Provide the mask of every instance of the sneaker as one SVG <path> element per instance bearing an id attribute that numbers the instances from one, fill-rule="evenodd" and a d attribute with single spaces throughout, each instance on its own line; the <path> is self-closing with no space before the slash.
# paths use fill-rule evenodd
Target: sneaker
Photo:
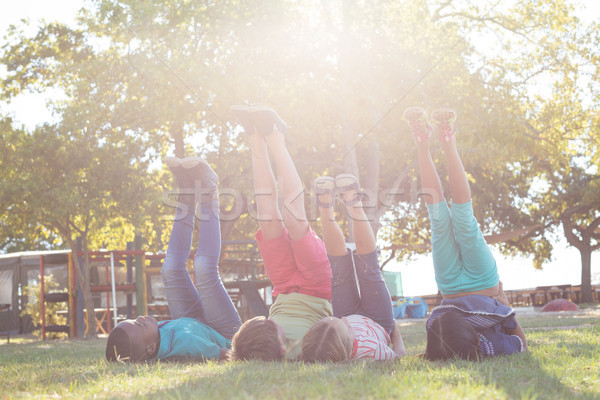
<path id="1" fill-rule="evenodd" d="M 329 176 L 323 176 L 315 179 L 314 183 L 314 187 L 316 196 L 316 202 L 319 207 L 325 208 L 329 208 L 333 206 L 334 202 L 335 191 L 336 187 L 334 178 Z M 328 202 L 324 202 L 319 199 L 319 195 L 324 195 L 328 193 L 331 197 L 331 200 Z"/>
<path id="2" fill-rule="evenodd" d="M 182 164 L 183 160 L 176 157 L 166 157 L 164 160 L 165 164 L 169 167 L 175 177 L 176 183 L 178 189 L 173 193 L 177 195 L 177 203 L 184 204 L 188 207 L 178 207 L 178 213 L 186 214 L 195 207 L 195 195 L 194 182 L 185 169 Z"/>
<path id="3" fill-rule="evenodd" d="M 189 188 L 193 183 L 189 178 L 182 165 L 182 159 L 175 157 L 165 157 L 164 162 L 169 168 L 175 177 L 177 184 L 180 189 L 185 188 Z"/>
<path id="4" fill-rule="evenodd" d="M 413 136 L 417 142 L 424 142 L 428 141 L 431 133 L 432 128 L 427 119 L 427 113 L 423 108 L 419 107 L 410 107 L 405 110 L 403 114 L 403 119 L 408 122 L 409 126 L 411 127 Z"/>
<path id="5" fill-rule="evenodd" d="M 285 134 L 287 127 L 286 123 L 281 119 L 274 109 L 267 107 L 251 107 L 250 110 L 250 117 L 255 125 L 257 130 L 264 136 L 270 135 L 273 131 L 274 125 L 277 129 L 277 130 L 283 134 Z"/>
<path id="6" fill-rule="evenodd" d="M 250 107 L 245 106 L 241 105 L 235 105 L 230 107 L 230 110 L 244 129 L 245 133 L 248 135 L 252 135 L 255 131 L 255 127 L 254 123 L 250 117 L 249 110 L 250 112 Z"/>
<path id="7" fill-rule="evenodd" d="M 360 186 L 359 181 L 357 177 L 351 174 L 341 174 L 335 177 L 335 183 L 337 192 L 341 195 L 343 201 L 346 206 L 351 206 L 363 200 L 366 196 L 366 194 L 360 190 Z M 344 196 L 344 194 L 349 191 L 355 192 L 351 199 L 347 200 Z"/>
<path id="8" fill-rule="evenodd" d="M 449 142 L 456 133 L 455 121 L 457 116 L 455 111 L 450 109 L 435 109 L 431 114 L 432 124 L 434 129 L 438 135 L 440 141 L 445 142 Z"/>
<path id="9" fill-rule="evenodd" d="M 181 166 L 191 182 L 201 181 L 201 187 L 206 188 L 216 188 L 218 181 L 218 176 L 206 161 L 199 157 L 188 157 L 181 160 Z"/>

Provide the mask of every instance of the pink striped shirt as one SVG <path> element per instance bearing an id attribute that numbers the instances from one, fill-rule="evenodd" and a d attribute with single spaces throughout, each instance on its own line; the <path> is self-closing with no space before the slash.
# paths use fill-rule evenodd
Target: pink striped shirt
<path id="1" fill-rule="evenodd" d="M 398 357 L 394 351 L 389 347 L 391 344 L 391 339 L 387 331 L 380 325 L 371 319 L 360 315 L 350 315 L 345 318 L 355 336 L 354 349 L 351 359 L 371 359 L 379 361 L 390 360 Z"/>

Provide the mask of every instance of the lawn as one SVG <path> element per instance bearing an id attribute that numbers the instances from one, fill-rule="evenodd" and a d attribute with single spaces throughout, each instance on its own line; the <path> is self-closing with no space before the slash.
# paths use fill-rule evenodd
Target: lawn
<path id="1" fill-rule="evenodd" d="M 352 399 L 356 398 L 433 399 L 600 399 L 600 307 L 592 306 L 579 313 L 522 314 L 519 319 L 526 330 L 530 351 L 524 354 L 487 360 L 483 362 L 430 362 L 414 356 L 425 349 L 424 320 L 401 320 L 400 326 L 409 355 L 398 362 L 307 365 L 300 363 L 266 363 L 256 362 L 192 364 L 158 363 L 143 365 L 109 364 L 103 360 L 105 339 L 89 340 L 36 341 L 16 338 L 0 345 L 0 395 L 2 399 L 39 397 L 82 398 L 139 398 L 276 399 L 315 398 Z"/>

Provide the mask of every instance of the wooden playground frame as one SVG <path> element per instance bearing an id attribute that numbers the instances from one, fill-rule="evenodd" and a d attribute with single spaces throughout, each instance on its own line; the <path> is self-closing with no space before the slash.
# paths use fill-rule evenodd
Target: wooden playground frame
<path id="1" fill-rule="evenodd" d="M 94 308 L 95 331 L 107 335 L 116 323 L 124 319 L 134 318 L 140 315 L 152 315 L 160 320 L 169 319 L 167 300 L 149 296 L 152 287 L 149 282 L 151 276 L 160 274 L 161 267 L 165 254 L 153 254 L 137 249 L 111 251 L 106 250 L 86 252 L 91 268 L 104 268 L 104 283 L 91 285 L 91 293 L 104 295 L 105 307 Z M 268 315 L 268 301 L 271 283 L 264 272 L 264 266 L 254 241 L 223 241 L 219 266 L 224 285 L 243 320 L 259 315 Z M 42 339 L 46 339 L 46 332 L 65 332 L 71 337 L 81 337 L 88 330 L 86 314 L 77 280 L 77 271 L 74 266 L 73 253 L 69 253 L 67 266 L 68 286 L 66 293 L 46 293 L 43 277 L 41 281 L 41 308 L 42 320 L 41 327 Z M 45 308 L 47 302 L 63 302 L 67 304 L 66 312 L 68 323 L 64 325 L 47 325 L 45 319 Z M 126 294 L 126 311 L 119 313 L 119 305 L 116 312 L 114 305 L 117 291 Z M 123 263 L 126 269 L 127 278 L 125 282 L 114 282 L 113 278 L 116 268 L 123 268 Z M 188 259 L 188 270 L 193 281 L 193 252 Z M 44 277 L 44 256 L 40 254 L 40 275 Z M 85 253 L 80 251 L 76 255 L 82 264 Z M 136 301 L 134 314 L 132 301 L 134 293 Z"/>

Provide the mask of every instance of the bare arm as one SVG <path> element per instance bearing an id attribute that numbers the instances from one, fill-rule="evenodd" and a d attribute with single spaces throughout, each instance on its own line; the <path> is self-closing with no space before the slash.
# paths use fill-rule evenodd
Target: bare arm
<path id="1" fill-rule="evenodd" d="M 392 345 L 392 350 L 400 357 L 406 356 L 405 355 L 405 350 L 403 340 L 397 325 L 394 321 L 394 326 L 391 337 Z"/>
<path id="2" fill-rule="evenodd" d="M 509 330 L 506 332 L 509 334 L 518 336 L 521 340 L 523 345 L 522 350 L 522 352 L 526 351 L 528 346 L 524 332 L 518 321 L 515 317 L 515 321 L 517 325 L 515 329 Z"/>
<path id="3" fill-rule="evenodd" d="M 506 332 L 509 334 L 518 336 L 521 340 L 523 344 L 522 352 L 527 350 L 527 343 L 524 332 L 518 321 L 515 316 L 515 321 L 517 325 L 515 329 L 509 330 Z M 502 282 L 499 282 L 499 293 L 495 298 L 501 303 L 507 306 L 510 306 L 506 295 L 503 289 Z"/>

